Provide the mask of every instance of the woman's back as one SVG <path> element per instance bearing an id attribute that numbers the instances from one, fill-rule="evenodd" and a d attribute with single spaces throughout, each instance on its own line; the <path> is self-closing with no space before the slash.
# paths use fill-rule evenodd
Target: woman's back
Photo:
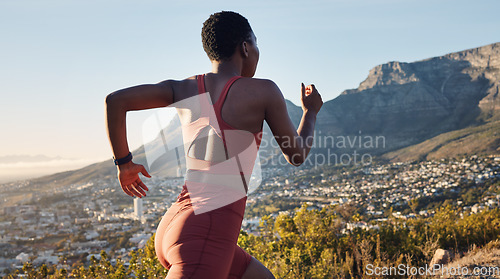
<path id="1" fill-rule="evenodd" d="M 239 130 L 243 130 L 255 133 L 260 131 L 265 117 L 265 104 L 263 96 L 265 94 L 259 86 L 259 83 L 264 83 L 270 81 L 251 78 L 246 78 L 242 77 L 233 83 L 221 107 L 221 112 L 222 120 L 230 126 Z M 215 104 L 220 98 L 226 85 L 234 76 L 225 76 L 211 73 L 207 73 L 204 79 L 205 90 L 210 96 L 210 103 Z M 199 92 L 198 82 L 195 76 L 178 82 L 173 90 L 177 93 L 174 97 L 174 102 L 182 101 L 197 96 Z M 182 124 L 191 122 L 198 117 L 197 112 L 192 110 L 178 110 Z"/>
<path id="2" fill-rule="evenodd" d="M 239 76 L 231 77 L 222 87 L 221 91 L 212 90 L 212 95 L 206 88 L 205 75 L 196 76 L 197 90 L 196 96 L 192 91 L 184 92 L 179 92 L 182 97 L 174 105 L 179 111 L 182 126 L 186 160 L 186 169 L 185 186 L 196 214 L 202 213 L 222 207 L 246 196 L 262 135 L 261 129 L 263 120 L 254 117 L 253 119 L 246 117 L 244 106 L 238 111 L 233 108 L 246 100 L 250 107 L 259 107 L 255 103 L 256 98 L 249 98 L 250 91 L 233 90 L 233 86 L 243 79 Z M 240 129 L 233 126 L 243 127 L 247 123 L 260 126 L 259 130 L 254 132 Z M 230 124 L 222 114 L 225 110 L 234 116 Z M 237 93 L 240 98 L 233 98 Z M 231 102 L 227 101 L 231 95 Z M 191 78 L 186 81 L 191 83 Z"/>

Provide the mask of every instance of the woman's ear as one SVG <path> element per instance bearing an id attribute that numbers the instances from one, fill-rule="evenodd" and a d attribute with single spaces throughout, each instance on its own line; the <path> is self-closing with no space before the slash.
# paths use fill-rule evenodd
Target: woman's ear
<path id="1" fill-rule="evenodd" d="M 248 43 L 245 41 L 244 40 L 241 44 L 241 53 L 243 57 L 248 58 L 249 54 L 248 47 Z"/>

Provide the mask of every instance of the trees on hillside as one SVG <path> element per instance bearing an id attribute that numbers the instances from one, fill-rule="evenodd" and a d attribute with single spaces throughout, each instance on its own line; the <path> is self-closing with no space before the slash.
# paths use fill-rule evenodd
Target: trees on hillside
<path id="1" fill-rule="evenodd" d="M 476 214 L 466 215 L 450 206 L 440 208 L 433 217 L 403 220 L 392 217 L 385 222 L 379 224 L 379 229 L 365 230 L 357 227 L 350 231 L 345 231 L 345 221 L 350 222 L 359 221 L 355 214 L 350 216 L 341 216 L 336 207 L 326 207 L 320 210 L 311 210 L 306 204 L 291 214 L 281 214 L 274 218 L 269 216 L 262 218 L 259 235 L 253 235 L 241 231 L 238 244 L 263 263 L 279 278 L 358 278 L 366 276 L 367 266 L 396 267 L 402 264 L 409 267 L 417 267 L 427 265 L 436 248 L 451 249 L 462 252 L 473 246 L 483 246 L 491 241 L 500 239 L 500 209 L 487 210 Z M 87 266 L 75 265 L 70 270 L 58 269 L 53 266 L 43 266 L 36 268 L 30 263 L 25 264 L 22 270 L 15 271 L 6 278 L 17 278 L 17 274 L 26 274 L 28 278 L 164 278 L 167 272 L 159 263 L 155 255 L 153 236 L 144 248 L 131 252 L 131 259 L 128 264 L 118 260 L 113 265 L 106 252 L 101 252 L 99 261 L 93 256 Z"/>

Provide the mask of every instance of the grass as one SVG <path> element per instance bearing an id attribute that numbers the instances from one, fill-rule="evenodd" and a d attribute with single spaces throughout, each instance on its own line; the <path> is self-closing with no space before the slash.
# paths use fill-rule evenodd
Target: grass
<path id="1" fill-rule="evenodd" d="M 447 270 L 456 269 L 462 269 L 466 267 L 469 272 L 473 272 L 475 268 L 481 270 L 486 273 L 489 273 L 488 277 L 480 277 L 483 278 L 500 278 L 500 240 L 496 240 L 489 243 L 485 246 L 481 248 L 474 247 L 467 253 L 463 256 L 444 266 L 443 269 L 447 267 Z M 448 275 L 443 278 L 457 278 L 449 275 Z M 466 278 L 466 276 L 462 277 L 457 277 L 460 278 Z"/>
<path id="2" fill-rule="evenodd" d="M 418 144 L 414 145 L 395 151 L 384 154 L 382 157 L 391 161 L 404 161 L 429 160 L 442 158 L 459 157 L 466 155 L 483 155 L 500 154 L 500 121 L 494 121 L 475 127 L 471 127 L 442 134 Z"/>

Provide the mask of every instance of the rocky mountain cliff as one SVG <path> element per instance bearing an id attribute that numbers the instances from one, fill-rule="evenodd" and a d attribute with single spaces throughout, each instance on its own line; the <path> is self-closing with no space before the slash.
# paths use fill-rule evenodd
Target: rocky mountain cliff
<path id="1" fill-rule="evenodd" d="M 421 142 L 445 132 L 483 124 L 486 122 L 500 119 L 500 102 L 498 96 L 500 84 L 500 43 L 490 45 L 411 63 L 392 62 L 374 67 L 357 89 L 347 90 L 336 98 L 324 104 L 324 108 L 318 117 L 318 128 L 326 134 L 338 136 L 356 135 L 360 133 L 373 136 L 382 135 L 386 140 L 386 147 L 378 152 L 382 153 Z"/>

